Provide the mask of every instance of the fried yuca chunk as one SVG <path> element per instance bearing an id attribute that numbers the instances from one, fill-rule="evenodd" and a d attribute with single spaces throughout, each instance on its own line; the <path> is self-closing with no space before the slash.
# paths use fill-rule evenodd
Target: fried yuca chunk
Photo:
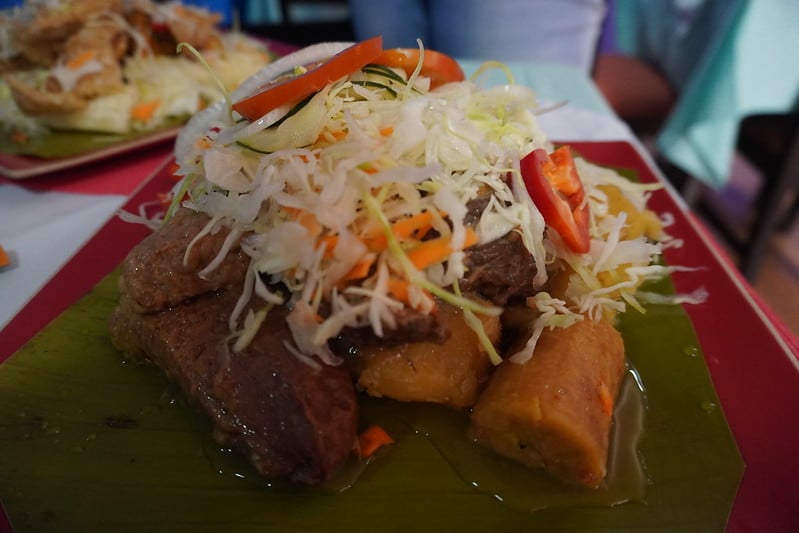
<path id="1" fill-rule="evenodd" d="M 489 376 L 491 365 L 488 355 L 480 344 L 476 334 L 464 321 L 463 310 L 439 301 L 439 320 L 451 333 L 444 343 L 428 342 L 410 342 L 395 344 L 385 344 L 378 339 L 358 347 L 359 356 L 356 365 L 357 384 L 371 396 L 386 397 L 401 401 L 412 401 L 438 403 L 456 408 L 468 407 L 474 404 L 482 387 Z M 490 340 L 495 344 L 500 336 L 499 317 L 481 317 L 484 328 Z"/>
<path id="2" fill-rule="evenodd" d="M 607 197 L 609 214 L 616 215 L 621 212 L 627 213 L 627 225 L 622 231 L 621 239 L 633 239 L 644 236 L 652 240 L 656 240 L 662 237 L 662 225 L 656 213 L 648 209 L 638 209 L 623 193 L 619 188 L 613 185 L 601 185 L 598 187 Z"/>
<path id="3" fill-rule="evenodd" d="M 477 443 L 531 467 L 542 467 L 566 483 L 596 488 L 605 477 L 613 405 L 625 370 L 624 351 L 621 335 L 608 323 L 585 319 L 569 327 L 545 330 L 538 342 L 533 356 L 524 365 L 505 361 L 494 372 L 472 412 L 470 432 Z"/>

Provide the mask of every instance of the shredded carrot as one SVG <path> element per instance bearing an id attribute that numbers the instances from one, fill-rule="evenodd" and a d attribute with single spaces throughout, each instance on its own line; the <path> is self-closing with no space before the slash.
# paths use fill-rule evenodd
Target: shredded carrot
<path id="1" fill-rule="evenodd" d="M 319 239 L 318 243 L 317 248 L 325 247 L 325 257 L 329 258 L 333 256 L 334 249 L 335 249 L 338 243 L 338 234 L 333 234 L 331 235 L 327 235 Z"/>
<path id="2" fill-rule="evenodd" d="M 394 131 L 393 127 L 384 127 L 379 130 L 379 134 L 384 137 L 388 137 L 392 135 L 393 135 Z"/>
<path id="3" fill-rule="evenodd" d="M 362 163 L 358 165 L 357 166 L 358 169 L 368 174 L 374 174 L 378 172 L 378 170 L 372 163 L 366 162 L 367 163 Z"/>
<path id="4" fill-rule="evenodd" d="M 411 238 L 422 239 L 432 228 L 431 224 L 434 214 L 429 211 L 423 211 L 419 213 L 399 220 L 391 225 L 391 230 L 394 236 L 399 240 L 406 240 Z M 386 249 L 388 245 L 388 241 L 380 226 L 374 225 L 363 232 L 359 237 L 364 244 L 373 252 L 380 252 Z M 328 235 L 321 239 L 318 246 L 326 246 L 328 255 L 332 253 L 338 242 L 338 235 Z"/>
<path id="5" fill-rule="evenodd" d="M 394 236 L 399 240 L 404 240 L 413 237 L 420 239 L 432 228 L 433 213 L 430 211 L 423 211 L 409 217 L 398 220 L 391 225 L 391 230 Z M 376 230 L 374 233 L 364 238 L 365 242 L 370 249 L 377 251 L 381 251 L 387 247 L 387 239 L 382 230 Z"/>
<path id="6" fill-rule="evenodd" d="M 454 251 L 451 246 L 451 236 L 447 236 L 425 241 L 407 252 L 408 257 L 415 267 L 422 270 L 432 265 L 446 260 Z M 466 228 L 466 239 L 465 237 L 463 248 L 471 247 L 478 242 L 478 235 L 470 228 Z"/>
<path id="7" fill-rule="evenodd" d="M 404 279 L 391 277 L 388 281 L 388 290 L 395 299 L 404 302 L 408 302 L 409 298 L 409 290 L 410 282 Z"/>
<path id="8" fill-rule="evenodd" d="M 151 119 L 155 111 L 161 103 L 158 99 L 141 103 L 133 107 L 131 111 L 131 116 L 134 120 L 147 121 Z"/>
<path id="9" fill-rule="evenodd" d="M 176 162 L 174 162 L 169 165 L 169 172 L 172 177 L 177 181 L 181 179 L 183 177 L 176 174 L 180 168 L 180 165 Z"/>
<path id="10" fill-rule="evenodd" d="M 357 452 L 360 458 L 366 458 L 374 454 L 381 446 L 392 444 L 394 441 L 388 433 L 381 427 L 376 425 L 373 425 L 358 435 Z"/>
<path id="11" fill-rule="evenodd" d="M 405 279 L 391 277 L 388 281 L 388 290 L 392 297 L 397 300 L 408 304 L 408 306 L 418 310 L 425 308 L 434 309 L 436 308 L 435 300 L 433 300 L 431 295 L 426 291 L 424 291 L 427 301 L 418 302 L 416 305 L 412 305 L 410 301 L 410 291 L 411 283 Z"/>
<path id="12" fill-rule="evenodd" d="M 323 230 L 322 225 L 318 221 L 316 217 L 311 212 L 303 211 L 297 218 L 297 222 L 301 224 L 311 235 L 318 235 Z"/>
<path id="13" fill-rule="evenodd" d="M 423 211 L 410 217 L 402 219 L 394 223 L 391 228 L 394 235 L 400 240 L 412 237 L 421 238 L 432 228 L 433 214 L 431 211 Z M 443 213 L 441 216 L 445 216 Z"/>
<path id="14" fill-rule="evenodd" d="M 345 138 L 348 132 L 344 130 L 323 130 L 316 139 L 316 143 L 328 142 L 339 141 Z"/>
<path id="15" fill-rule="evenodd" d="M 603 381 L 600 382 L 598 391 L 600 404 L 602 408 L 603 413 L 608 416 L 612 416 L 614 405 L 614 401 L 609 389 L 607 385 Z"/>
<path id="16" fill-rule="evenodd" d="M 408 304 L 408 306 L 418 310 L 428 307 L 431 309 L 436 309 L 436 304 L 432 297 L 427 291 L 423 291 L 423 292 L 428 302 L 419 302 L 415 305 L 412 305 L 410 301 L 410 292 L 411 282 L 406 279 L 390 277 L 388 280 L 388 290 L 392 297 L 397 300 Z"/>
<path id="17" fill-rule="evenodd" d="M 171 193 L 158 193 L 157 198 L 164 208 L 169 208 L 172 202 L 173 197 Z"/>
<path id="18" fill-rule="evenodd" d="M 93 50 L 86 50 L 68 61 L 65 66 L 72 70 L 76 70 L 83 66 L 86 63 L 96 58 L 96 52 Z"/>
<path id="19" fill-rule="evenodd" d="M 308 211 L 298 208 L 283 206 L 281 208 L 283 212 L 300 224 L 313 236 L 319 235 L 322 231 L 322 227 L 315 215 Z M 333 246 L 328 248 L 328 252 L 331 254 L 336 242 L 332 242 Z"/>
<path id="20" fill-rule="evenodd" d="M 24 132 L 15 130 L 11 133 L 10 138 L 11 136 L 11 141 L 17 144 L 26 144 L 30 139 L 28 135 Z"/>
<path id="21" fill-rule="evenodd" d="M 342 281 L 348 281 L 362 279 L 368 275 L 372 266 L 377 258 L 376 254 L 366 254 L 342 279 Z"/>
<path id="22" fill-rule="evenodd" d="M 1 245 L 0 247 L 0 268 L 8 266 L 11 263 L 10 258 L 8 254 Z"/>

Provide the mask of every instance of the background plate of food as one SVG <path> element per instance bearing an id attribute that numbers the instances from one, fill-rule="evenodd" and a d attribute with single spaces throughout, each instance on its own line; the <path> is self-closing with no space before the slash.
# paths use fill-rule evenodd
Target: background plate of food
<path id="1" fill-rule="evenodd" d="M 231 90 L 275 57 L 265 44 L 234 31 L 224 31 L 218 26 L 222 15 L 177 2 L 161 3 L 143 1 L 31 2 L 2 14 L 0 64 L 0 172 L 11 178 L 24 178 L 85 163 L 175 137 L 180 125 L 198 110 L 222 97 L 223 90 Z M 203 59 L 185 49 L 177 54 L 177 43 L 189 44 Z"/>

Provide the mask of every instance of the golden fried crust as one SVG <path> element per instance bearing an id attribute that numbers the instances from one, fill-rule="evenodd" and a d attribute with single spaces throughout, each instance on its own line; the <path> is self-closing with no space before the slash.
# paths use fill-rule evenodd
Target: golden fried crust
<path id="1" fill-rule="evenodd" d="M 127 38 L 118 25 L 108 20 L 94 19 L 66 40 L 61 49 L 64 64 L 77 59 L 88 52 L 102 65 L 102 70 L 84 75 L 69 90 L 65 90 L 54 76 L 50 76 L 44 84 L 37 84 L 32 79 L 15 75 L 8 76 L 8 83 L 14 99 L 20 109 L 30 115 L 73 112 L 85 109 L 89 101 L 98 96 L 109 94 L 124 89 L 124 83 L 119 58 L 127 49 Z"/>
<path id="2" fill-rule="evenodd" d="M 13 97 L 18 107 L 24 112 L 32 115 L 78 111 L 84 109 L 87 104 L 86 100 L 73 92 L 55 91 L 50 91 L 43 88 L 38 88 L 22 77 L 17 75 L 7 75 L 6 80 Z"/>
<path id="3" fill-rule="evenodd" d="M 170 18 L 167 23 L 174 38 L 177 42 L 186 42 L 199 49 L 213 48 L 221 45 L 221 39 L 216 26 L 221 22 L 221 14 L 206 12 L 181 6 L 175 6 L 175 16 Z"/>
<path id="4" fill-rule="evenodd" d="M 106 12 L 122 12 L 122 0 L 82 0 L 71 2 L 67 5 L 52 7 L 44 5 L 37 10 L 33 19 L 24 24 L 18 24 L 14 29 L 14 39 L 21 54 L 34 64 L 48 67 L 54 65 L 62 50 L 61 44 L 71 35 L 78 31 L 87 21 L 99 13 Z"/>
<path id="5" fill-rule="evenodd" d="M 476 442 L 510 458 L 532 467 L 541 467 L 567 483 L 596 488 L 605 477 L 613 405 L 625 370 L 624 349 L 621 336 L 610 324 L 586 319 L 568 328 L 556 328 L 542 334 L 532 358 L 522 365 L 506 361 L 496 370 L 473 410 L 470 431 Z"/>
<path id="6" fill-rule="evenodd" d="M 72 91 L 77 95 L 88 100 L 100 95 L 107 94 L 122 89 L 124 85 L 121 67 L 119 63 L 119 48 L 123 54 L 127 47 L 124 32 L 114 23 L 109 21 L 95 20 L 88 24 L 66 41 L 63 60 L 67 63 L 88 51 L 94 53 L 94 58 L 102 64 L 103 69 L 96 73 L 87 74 L 79 79 Z M 120 47 L 120 38 L 125 44 Z"/>

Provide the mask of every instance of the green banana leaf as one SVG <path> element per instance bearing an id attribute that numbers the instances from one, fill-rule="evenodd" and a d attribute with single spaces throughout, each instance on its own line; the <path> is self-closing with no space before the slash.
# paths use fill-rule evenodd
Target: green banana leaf
<path id="1" fill-rule="evenodd" d="M 131 142 L 140 141 L 159 136 L 163 133 L 174 130 L 183 124 L 187 118 L 175 118 L 170 120 L 158 128 L 151 130 L 121 134 L 99 132 L 68 130 L 55 130 L 43 135 L 32 136 L 23 143 L 15 142 L 9 135 L 0 135 L 0 152 L 18 156 L 31 156 L 46 159 L 62 158 L 81 155 Z"/>
<path id="2" fill-rule="evenodd" d="M 632 447 L 612 468 L 622 480 L 594 493 L 561 487 L 542 473 L 520 468 L 479 450 L 462 438 L 462 419 L 431 408 L 365 400 L 363 416 L 384 422 L 398 442 L 381 450 L 369 465 L 356 465 L 346 478 L 329 487 L 310 489 L 268 482 L 258 477 L 239 457 L 213 444 L 209 423 L 186 405 L 157 369 L 125 362 L 109 341 L 106 321 L 117 300 L 115 272 L 0 366 L 0 497 L 16 532 L 70 531 L 269 532 L 325 531 L 360 532 L 456 531 L 465 532 L 544 531 L 723 531 L 744 467 L 712 385 L 702 353 L 688 316 L 680 306 L 651 305 L 645 314 L 626 312 L 620 323 L 629 361 L 643 387 L 630 378 L 633 405 L 644 406 L 618 418 L 614 450 Z M 643 432 L 628 430 L 622 439 L 617 428 L 637 420 L 643 418 Z M 665 293 L 674 292 L 668 281 L 649 288 Z"/>

